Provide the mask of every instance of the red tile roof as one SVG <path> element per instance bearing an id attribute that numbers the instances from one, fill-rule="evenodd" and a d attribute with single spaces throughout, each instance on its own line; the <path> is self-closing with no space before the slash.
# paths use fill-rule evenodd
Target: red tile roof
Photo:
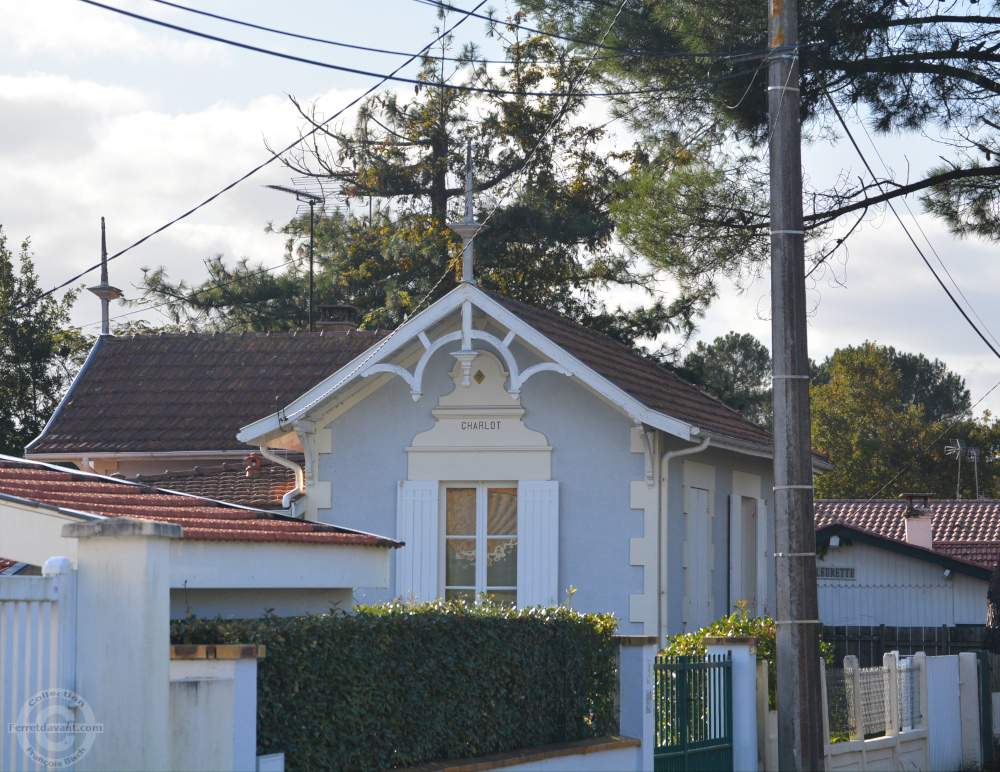
<path id="1" fill-rule="evenodd" d="M 1000 500 L 983 501 L 931 500 L 931 508 L 933 512 L 932 529 L 934 550 L 955 557 L 971 561 L 992 569 L 997 563 L 997 553 L 1000 549 Z M 904 512 L 907 506 L 904 500 L 816 500 L 814 510 L 816 527 L 820 528 L 833 523 L 840 522 L 869 531 L 886 538 L 905 542 Z"/>
<path id="2" fill-rule="evenodd" d="M 28 446 L 28 454 L 247 450 L 247 446 L 235 440 L 241 427 L 268 415 L 297 398 L 389 333 L 353 331 L 345 333 L 193 334 L 139 335 L 127 337 L 102 336 L 64 401 L 42 435 Z"/>
<path id="3" fill-rule="evenodd" d="M 4 558 L 0 558 L 0 573 L 7 569 L 16 564 L 17 561 L 2 559 Z"/>
<path id="4" fill-rule="evenodd" d="M 197 467 L 188 470 L 170 471 L 160 474 L 138 475 L 127 479 L 160 488 L 240 505 L 269 510 L 282 509 L 282 497 L 295 487 L 295 474 L 291 469 L 264 459 L 258 475 L 248 475 L 246 463 L 225 463 L 217 466 Z M 291 459 L 301 465 L 303 461 L 301 455 Z"/>
<path id="5" fill-rule="evenodd" d="M 31 502 L 37 502 L 62 509 L 111 517 L 126 517 L 172 523 L 183 526 L 183 538 L 205 541 L 278 542 L 392 547 L 400 545 L 390 539 L 323 524 L 291 518 L 259 510 L 240 507 L 194 496 L 168 492 L 154 487 L 83 473 L 73 472 L 49 465 L 1 456 L 0 461 L 0 493 Z"/>
<path id="6" fill-rule="evenodd" d="M 649 408 L 691 424 L 702 429 L 736 439 L 769 446 L 773 440 L 771 433 L 727 405 L 648 358 L 641 356 L 636 350 L 602 334 L 550 312 L 532 307 L 492 291 L 482 291 L 587 366 Z"/>

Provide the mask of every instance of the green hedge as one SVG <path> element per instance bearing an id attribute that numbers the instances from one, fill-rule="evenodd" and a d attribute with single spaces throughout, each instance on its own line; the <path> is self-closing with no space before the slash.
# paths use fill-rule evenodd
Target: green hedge
<path id="1" fill-rule="evenodd" d="M 456 601 L 448 604 L 382 604 L 357 608 L 356 614 L 234 620 L 187 619 L 172 624 L 172 643 L 264 644 L 267 656 L 258 665 L 258 754 L 285 752 L 288 770 L 378 770 L 501 752 L 616 733 L 617 646 L 612 637 L 617 625 L 613 615 L 583 615 L 564 607 L 516 610 L 492 604 L 471 607 Z"/>

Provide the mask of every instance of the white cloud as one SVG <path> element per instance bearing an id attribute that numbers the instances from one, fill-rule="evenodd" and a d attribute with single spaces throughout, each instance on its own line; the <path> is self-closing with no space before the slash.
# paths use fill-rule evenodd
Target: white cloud
<path id="1" fill-rule="evenodd" d="M 74 0 L 33 0 L 26 2 L 16 0 L 4 3 L 0 9 L 0 50 L 5 51 L 5 56 L 50 56 L 69 59 L 122 56 L 132 59 L 148 57 L 152 54 L 177 61 L 203 60 L 225 55 L 220 48 L 206 41 L 181 38 L 150 27 L 144 28 L 120 15 Z M 119 7 L 145 14 L 150 8 L 137 3 L 118 2 Z"/>

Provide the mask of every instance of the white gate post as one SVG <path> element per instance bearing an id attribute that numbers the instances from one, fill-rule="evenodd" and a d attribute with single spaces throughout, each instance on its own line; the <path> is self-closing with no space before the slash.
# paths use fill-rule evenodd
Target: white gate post
<path id="1" fill-rule="evenodd" d="M 900 730 L 898 679 L 898 666 L 895 654 L 886 652 L 883 657 L 883 666 L 886 672 L 887 686 L 885 693 L 886 698 L 885 709 L 885 736 L 896 736 Z"/>
<path id="2" fill-rule="evenodd" d="M 658 636 L 615 636 L 620 645 L 620 732 L 624 736 L 640 739 L 638 769 L 652 772 L 654 760 L 655 734 L 654 678 L 653 673 L 658 642 Z"/>
<path id="3" fill-rule="evenodd" d="M 56 631 L 57 639 L 57 672 L 58 688 L 76 691 L 76 576 L 70 560 L 64 557 L 50 557 L 42 566 L 42 575 L 48 577 L 57 577 Z"/>
<path id="4" fill-rule="evenodd" d="M 78 539 L 76 692 L 86 700 L 103 729 L 86 756 L 76 765 L 79 770 L 168 770 L 170 763 L 169 740 L 169 539 L 181 537 L 182 529 L 179 525 L 115 517 L 103 520 L 65 524 L 61 535 Z"/>
<path id="5" fill-rule="evenodd" d="M 974 652 L 960 652 L 959 656 L 959 697 L 961 720 L 962 768 L 977 770 L 982 767 L 980 736 L 980 715 L 979 696 L 980 688 L 977 657 Z"/>
<path id="6" fill-rule="evenodd" d="M 733 772 L 757 772 L 759 768 L 758 755 L 757 708 L 757 669 L 756 656 L 757 638 L 704 638 L 708 655 L 730 656 L 732 664 L 733 734 Z"/>
<path id="7" fill-rule="evenodd" d="M 858 658 L 852 655 L 847 655 L 844 660 L 845 685 L 848 691 L 849 698 L 848 703 L 854 719 L 854 730 L 850 736 L 850 740 L 864 740 L 865 731 L 862 704 L 862 697 L 860 668 Z"/>

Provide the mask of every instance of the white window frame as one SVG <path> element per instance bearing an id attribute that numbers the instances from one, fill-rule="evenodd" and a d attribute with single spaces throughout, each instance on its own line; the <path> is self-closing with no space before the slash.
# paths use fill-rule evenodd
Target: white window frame
<path id="1" fill-rule="evenodd" d="M 447 557 L 447 539 L 452 538 L 476 538 L 476 584 L 473 589 L 475 601 L 479 605 L 483 593 L 489 591 L 508 591 L 517 594 L 519 586 L 487 587 L 487 562 L 484 558 L 487 551 L 487 539 L 492 538 L 514 539 L 518 545 L 518 568 L 520 574 L 521 551 L 520 516 L 514 521 L 518 523 L 518 533 L 511 535 L 487 535 L 487 493 L 489 489 L 512 488 L 517 492 L 520 507 L 520 487 L 518 481 L 450 481 L 440 483 L 439 510 L 439 584 L 442 598 L 446 598 L 448 590 L 446 569 Z M 476 488 L 476 535 L 447 534 L 447 490 L 452 489 Z"/>

